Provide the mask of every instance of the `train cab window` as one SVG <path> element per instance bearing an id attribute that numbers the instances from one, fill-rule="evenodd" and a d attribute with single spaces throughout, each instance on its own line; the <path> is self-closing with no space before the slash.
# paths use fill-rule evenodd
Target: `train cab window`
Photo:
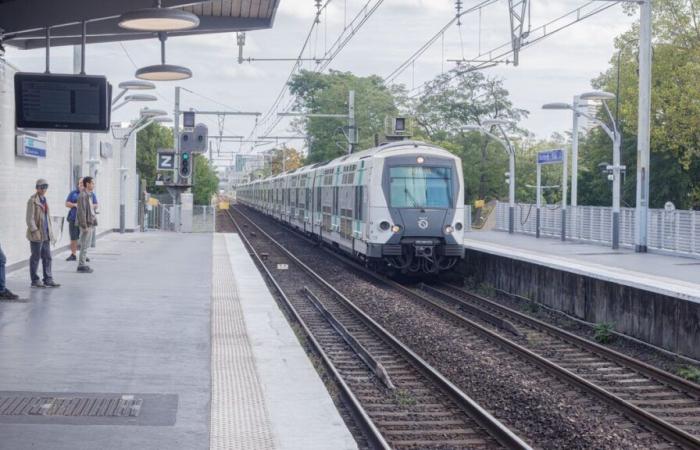
<path id="1" fill-rule="evenodd" d="M 452 168 L 442 167 L 408 166 L 390 167 L 390 201 L 391 207 L 398 208 L 452 208 Z"/>

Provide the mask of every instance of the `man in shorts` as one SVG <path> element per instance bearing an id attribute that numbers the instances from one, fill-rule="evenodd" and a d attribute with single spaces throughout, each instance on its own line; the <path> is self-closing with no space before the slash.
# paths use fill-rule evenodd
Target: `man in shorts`
<path id="1" fill-rule="evenodd" d="M 76 219 L 78 198 L 80 193 L 84 189 L 83 184 L 83 176 L 78 181 L 78 187 L 74 190 L 70 192 L 65 201 L 65 205 L 69 210 L 67 220 L 69 225 L 70 243 L 70 247 L 71 255 L 65 260 L 70 261 L 76 261 L 77 259 L 78 244 L 80 232 L 80 229 Z M 97 208 L 97 197 L 93 191 L 92 196 L 93 206 L 96 211 Z M 86 259 L 89 263 L 89 258 Z"/>

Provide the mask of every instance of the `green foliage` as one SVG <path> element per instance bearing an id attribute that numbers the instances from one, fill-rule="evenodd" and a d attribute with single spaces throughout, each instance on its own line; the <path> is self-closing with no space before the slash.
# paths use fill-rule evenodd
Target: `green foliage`
<path id="1" fill-rule="evenodd" d="M 700 0 L 656 0 L 654 4 L 651 147 L 650 200 L 652 207 L 659 208 L 667 201 L 672 201 L 680 208 L 700 207 L 700 96 Z M 624 185 L 623 201 L 634 207 L 636 178 L 636 144 L 638 101 L 638 64 L 637 47 L 638 25 L 634 26 L 616 39 L 616 50 L 611 59 L 609 68 L 592 82 L 595 88 L 616 92 L 618 88 L 617 75 L 619 67 L 620 126 L 623 131 L 623 148 L 622 163 L 627 166 L 627 178 Z M 588 172 L 580 182 L 581 204 L 610 204 L 610 185 L 595 167 L 600 163 L 612 160 L 610 140 L 597 130 L 585 140 L 581 163 Z"/>
<path id="2" fill-rule="evenodd" d="M 428 84 L 423 95 L 415 100 L 413 107 L 420 130 L 427 140 L 442 146 L 462 158 L 465 184 L 465 202 L 470 203 L 474 200 L 500 198 L 507 196 L 508 186 L 505 182 L 504 173 L 508 171 L 508 155 L 503 145 L 492 138 L 476 132 L 462 132 L 466 125 L 482 124 L 485 119 L 506 119 L 516 123 L 522 118 L 527 116 L 527 111 L 515 108 L 509 98 L 509 93 L 504 87 L 501 79 L 486 76 L 479 72 L 466 72 L 455 69 L 437 77 Z M 493 128 L 492 132 L 500 136 L 498 128 Z M 526 136 L 522 130 L 516 130 L 522 136 Z"/>
<path id="3" fill-rule="evenodd" d="M 683 378 L 696 383 L 700 383 L 700 368 L 693 366 L 684 366 L 677 370 L 678 375 Z"/>
<path id="4" fill-rule="evenodd" d="M 205 205 L 209 204 L 213 194 L 217 192 L 219 181 L 219 179 L 213 166 L 207 158 L 200 154 L 196 154 L 194 161 L 194 184 L 192 189 L 194 196 L 194 204 Z"/>
<path id="5" fill-rule="evenodd" d="M 614 327 L 613 323 L 599 323 L 594 326 L 594 338 L 598 343 L 605 344 L 610 343 L 614 340 L 615 336 L 613 333 Z"/>
<path id="6" fill-rule="evenodd" d="M 395 96 L 398 91 L 389 89 L 383 85 L 381 78 L 377 76 L 359 77 L 350 73 L 331 70 L 327 75 L 305 70 L 293 77 L 289 84 L 291 93 L 295 96 L 296 109 L 307 113 L 348 114 L 348 90 L 355 90 L 355 105 L 356 123 L 359 133 L 359 141 L 358 150 L 374 146 L 374 133 L 383 134 L 385 117 L 396 115 L 398 111 Z M 303 128 L 311 138 L 311 144 L 307 157 L 307 163 L 329 160 L 347 153 L 347 141 L 343 134 L 343 129 L 347 134 L 347 119 L 339 118 L 305 118 L 297 121 L 296 127 Z"/>
<path id="7" fill-rule="evenodd" d="M 164 188 L 155 186 L 157 154 L 158 148 L 173 148 L 173 134 L 172 129 L 162 126 L 156 123 L 152 123 L 137 134 L 137 171 L 142 180 L 146 182 L 147 190 L 152 193 L 164 193 Z M 216 172 L 207 158 L 197 153 L 194 160 L 195 166 L 193 193 L 195 204 L 209 204 L 211 195 L 217 191 L 219 181 Z"/>
<path id="8" fill-rule="evenodd" d="M 162 188 L 155 187 L 157 155 L 158 148 L 173 148 L 173 138 L 172 129 L 162 126 L 157 123 L 152 123 L 147 127 L 140 131 L 137 136 L 137 171 L 141 179 L 145 181 L 149 192 L 154 193 L 162 192 Z"/>

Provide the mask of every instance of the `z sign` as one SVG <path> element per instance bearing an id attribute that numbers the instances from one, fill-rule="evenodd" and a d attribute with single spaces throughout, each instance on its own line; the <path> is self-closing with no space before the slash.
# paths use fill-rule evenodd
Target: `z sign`
<path id="1" fill-rule="evenodd" d="M 175 166 L 175 152 L 163 152 L 158 154 L 157 163 L 157 170 L 174 170 Z"/>

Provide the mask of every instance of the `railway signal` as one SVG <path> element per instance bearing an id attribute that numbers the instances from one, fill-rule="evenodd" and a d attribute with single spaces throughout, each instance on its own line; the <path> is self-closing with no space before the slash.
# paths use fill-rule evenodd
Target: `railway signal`
<path id="1" fill-rule="evenodd" d="M 188 178 L 191 176 L 193 163 L 192 158 L 192 154 L 188 151 L 182 151 L 180 154 L 180 159 L 179 170 L 181 178 Z"/>

